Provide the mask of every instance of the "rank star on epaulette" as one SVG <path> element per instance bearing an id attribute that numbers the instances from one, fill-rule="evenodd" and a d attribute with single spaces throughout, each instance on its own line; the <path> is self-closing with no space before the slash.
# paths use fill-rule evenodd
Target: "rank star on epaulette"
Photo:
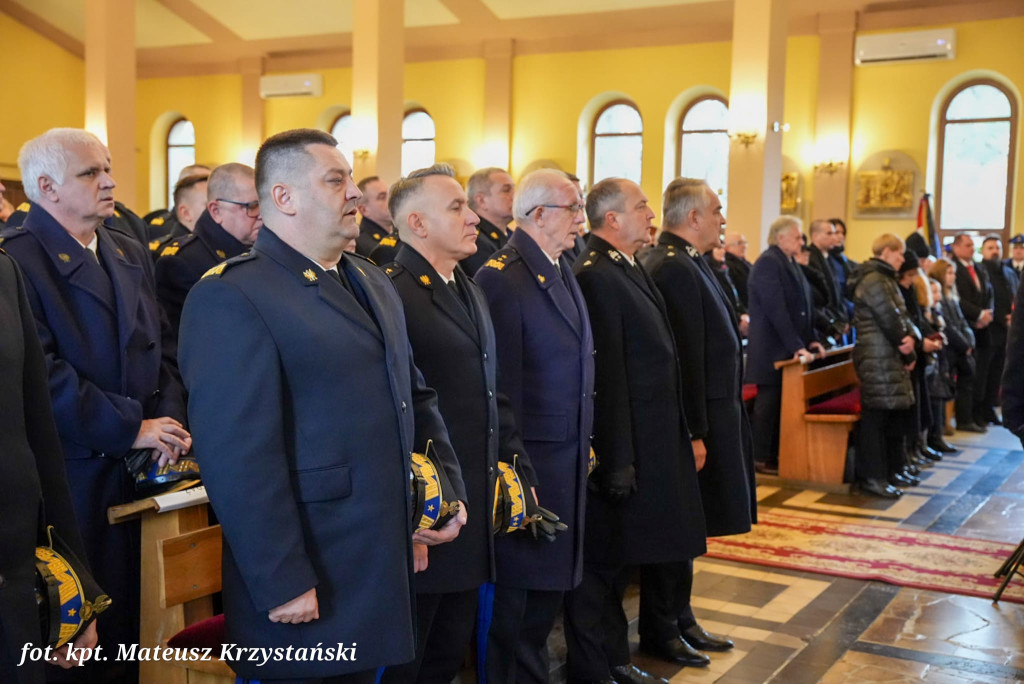
<path id="1" fill-rule="evenodd" d="M 31 207 L 30 203 L 26 202 L 22 202 L 17 208 L 16 210 L 19 211 L 23 212 L 27 212 L 29 211 Z"/>
<path id="2" fill-rule="evenodd" d="M 428 288 L 431 284 L 431 281 L 428 275 L 424 274 L 419 277 L 419 281 L 424 285 L 428 286 Z"/>
<path id="3" fill-rule="evenodd" d="M 617 262 L 621 260 L 622 256 L 618 251 L 613 249 L 608 252 L 608 256 L 614 261 Z"/>
<path id="4" fill-rule="evenodd" d="M 215 252 L 218 257 L 222 259 L 226 259 L 226 253 L 222 250 L 219 249 L 215 251 Z"/>
<path id="5" fill-rule="evenodd" d="M 179 248 L 177 245 L 172 245 L 163 249 L 159 256 L 173 256 L 178 252 Z"/>
<path id="6" fill-rule="evenodd" d="M 593 261 L 588 259 L 588 260 L 583 263 L 583 266 L 588 266 L 592 265 Z"/>
<path id="7" fill-rule="evenodd" d="M 160 247 L 161 242 L 158 238 L 157 240 L 153 240 L 148 243 L 148 247 L 150 251 L 155 251 Z"/>
<path id="8" fill-rule="evenodd" d="M 391 247 L 396 246 L 397 242 L 396 238 L 390 236 L 384 238 L 380 241 L 380 245 Z"/>
<path id="9" fill-rule="evenodd" d="M 166 220 L 162 217 L 159 216 L 155 218 L 150 222 L 150 225 L 157 226 L 162 226 Z"/>
<path id="10" fill-rule="evenodd" d="M 202 278 L 221 274 L 225 269 L 227 264 L 226 263 L 220 263 L 206 271 L 203 275 Z"/>
<path id="11" fill-rule="evenodd" d="M 385 273 L 389 275 L 394 272 L 394 268 L 389 266 L 385 268 Z"/>
<path id="12" fill-rule="evenodd" d="M 318 278 L 315 272 L 311 269 L 307 269 L 301 274 L 310 282 L 317 282 Z"/>
<path id="13" fill-rule="evenodd" d="M 506 265 L 504 262 L 496 259 L 489 259 L 483 266 L 491 268 L 501 271 Z"/>
<path id="14" fill-rule="evenodd" d="M 698 250 L 691 245 L 687 245 L 686 250 L 687 254 L 693 258 L 698 258 L 699 254 Z"/>

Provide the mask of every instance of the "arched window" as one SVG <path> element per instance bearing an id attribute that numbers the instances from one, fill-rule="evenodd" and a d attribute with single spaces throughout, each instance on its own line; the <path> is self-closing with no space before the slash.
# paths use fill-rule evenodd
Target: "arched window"
<path id="1" fill-rule="evenodd" d="M 1016 102 L 1005 86 L 993 80 L 979 79 L 965 82 L 948 96 L 941 109 L 938 134 L 938 175 L 936 181 L 936 222 L 943 237 L 951 237 L 959 232 L 970 231 L 980 235 L 1001 234 L 1005 247 L 1010 230 L 1013 171 L 1012 151 L 1016 145 L 1018 116 Z"/>
<path id="2" fill-rule="evenodd" d="M 173 207 L 173 192 L 182 169 L 195 163 L 195 132 L 193 124 L 186 119 L 182 118 L 173 123 L 168 130 L 166 145 L 167 173 L 167 207 Z"/>
<path id="3" fill-rule="evenodd" d="M 728 132 L 728 104 L 724 98 L 712 94 L 695 100 L 680 115 L 679 123 L 676 176 L 703 179 L 719 194 L 724 214 L 727 208 L 728 186 L 729 139 Z"/>
<path id="4" fill-rule="evenodd" d="M 341 151 L 350 165 L 354 164 L 353 156 L 354 148 L 353 140 L 352 117 L 350 112 L 346 111 L 339 114 L 334 120 L 329 129 L 330 134 L 339 142 L 338 146 Z"/>
<path id="5" fill-rule="evenodd" d="M 417 169 L 429 167 L 435 163 L 436 143 L 435 144 L 436 129 L 432 117 L 422 108 L 409 110 L 405 115 L 402 126 L 402 138 L 403 136 L 401 163 L 403 176 Z"/>
<path id="6" fill-rule="evenodd" d="M 591 165 L 589 183 L 591 187 L 596 183 L 608 177 L 617 177 L 626 178 L 639 184 L 641 180 L 643 143 L 642 139 L 643 125 L 639 111 L 633 103 L 625 100 L 616 100 L 605 105 L 595 116 L 591 140 Z"/>

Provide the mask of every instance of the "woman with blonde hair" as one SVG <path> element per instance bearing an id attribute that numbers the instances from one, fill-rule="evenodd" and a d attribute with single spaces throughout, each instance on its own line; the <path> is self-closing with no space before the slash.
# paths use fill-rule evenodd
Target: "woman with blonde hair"
<path id="1" fill-rule="evenodd" d="M 938 282 L 942 289 L 942 297 L 939 306 L 946 324 L 945 334 L 948 340 L 950 352 L 950 365 L 955 384 L 955 410 L 957 429 L 972 432 L 985 432 L 984 428 L 977 426 L 972 419 L 973 381 L 976 366 L 974 354 L 975 340 L 974 333 L 963 314 L 955 284 L 955 266 L 944 258 L 935 262 L 929 270 L 929 277 Z"/>

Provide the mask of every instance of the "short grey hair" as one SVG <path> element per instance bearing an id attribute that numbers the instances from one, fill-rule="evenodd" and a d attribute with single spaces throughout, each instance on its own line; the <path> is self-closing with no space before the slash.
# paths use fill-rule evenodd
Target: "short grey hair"
<path id="1" fill-rule="evenodd" d="M 207 192 L 207 201 L 213 201 L 219 198 L 237 199 L 232 196 L 234 190 L 241 182 L 248 180 L 255 184 L 255 172 L 253 168 L 241 163 L 226 163 L 215 168 L 208 177 Z"/>
<path id="2" fill-rule="evenodd" d="M 593 186 L 588 193 L 586 201 L 586 213 L 592 231 L 603 229 L 605 217 L 608 211 L 625 211 L 625 194 L 622 184 L 623 178 L 606 178 Z"/>
<path id="3" fill-rule="evenodd" d="M 770 226 L 767 240 L 769 245 L 777 245 L 779 235 L 791 228 L 795 226 L 797 229 L 802 231 L 802 222 L 799 218 L 792 216 L 780 216 L 773 221 Z"/>
<path id="4" fill-rule="evenodd" d="M 575 187 L 567 177 L 565 173 L 555 169 L 545 168 L 536 170 L 523 177 L 517 187 L 513 202 L 513 215 L 517 224 L 528 223 L 532 222 L 531 212 L 539 206 L 556 200 L 556 194 L 559 188 L 568 187 L 575 193 Z"/>
<path id="5" fill-rule="evenodd" d="M 488 194 L 495 183 L 491 181 L 491 176 L 496 173 L 502 173 L 507 174 L 507 170 L 497 167 L 486 167 L 476 171 L 468 178 L 466 189 L 470 208 L 476 211 L 477 207 L 474 200 L 475 194 Z"/>
<path id="6" fill-rule="evenodd" d="M 691 178 L 680 177 L 673 180 L 666 188 L 663 195 L 663 221 L 664 227 L 675 227 L 684 225 L 691 211 L 695 210 L 702 211 L 707 209 L 709 203 L 708 196 L 704 189 L 711 189 L 704 180 Z"/>
<path id="7" fill-rule="evenodd" d="M 456 180 L 456 172 L 453 166 L 447 163 L 437 163 L 429 167 L 413 171 L 393 184 L 389 189 L 388 208 L 395 226 L 398 227 L 401 235 L 401 223 L 398 219 L 405 204 L 419 194 L 427 178 L 434 176 L 445 176 Z"/>
<path id="8" fill-rule="evenodd" d="M 41 135 L 26 142 L 19 152 L 18 163 L 25 192 L 31 202 L 38 203 L 43 199 L 38 187 L 38 178 L 46 176 L 59 186 L 64 184 L 69 161 L 66 152 L 70 147 L 96 145 L 106 148 L 102 141 L 92 133 L 82 129 L 70 128 L 52 128 Z"/>

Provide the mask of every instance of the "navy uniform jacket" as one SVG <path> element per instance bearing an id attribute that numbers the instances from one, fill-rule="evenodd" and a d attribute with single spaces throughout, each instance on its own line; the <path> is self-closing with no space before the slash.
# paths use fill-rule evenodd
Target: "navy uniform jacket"
<path id="1" fill-rule="evenodd" d="M 44 524 L 52 525 L 75 553 L 84 559 L 85 553 L 74 514 L 47 385 L 47 369 L 22 277 L 13 260 L 0 250 L 0 331 L 0 445 L 0 549 L 0 681 L 16 684 L 41 684 L 45 678 L 44 663 L 27 663 L 16 669 L 24 644 L 38 645 L 41 640 L 35 591 L 34 549 L 43 539 L 40 534 Z"/>
<path id="2" fill-rule="evenodd" d="M 1003 260 L 1003 264 L 1008 267 L 1016 273 L 1018 280 L 1018 285 L 1022 275 L 1022 271 L 1024 271 L 1024 268 L 1018 270 L 1014 265 L 1012 258 L 1008 258 Z"/>
<path id="3" fill-rule="evenodd" d="M 495 336 L 486 300 L 480 288 L 456 266 L 455 278 L 471 308 L 467 308 L 450 290 L 428 261 L 409 245 L 403 244 L 396 259 L 384 271 L 392 279 L 404 305 L 409 336 L 416 362 L 427 384 L 437 391 L 439 408 L 460 464 L 469 504 L 467 524 L 453 542 L 429 548 L 429 567 L 415 576 L 416 591 L 422 593 L 450 593 L 474 588 L 494 579 L 492 520 L 497 461 L 519 461 L 519 468 L 531 481 L 535 479 L 506 397 L 497 391 Z"/>
<path id="4" fill-rule="evenodd" d="M 149 240 L 147 244 L 150 254 L 154 262 L 158 259 L 167 245 L 174 241 L 188 236 L 192 233 L 172 216 L 168 223 L 169 227 L 161 237 L 154 237 Z"/>
<path id="5" fill-rule="evenodd" d="M 134 491 L 120 458 L 132 447 L 143 419 L 168 416 L 185 423 L 185 399 L 174 361 L 174 340 L 154 294 L 151 262 L 139 242 L 103 225 L 97 229 L 99 258 L 103 266 L 41 206 L 33 205 L 22 227 L 5 231 L 4 247 L 21 267 L 48 368 L 49 386 L 74 504 L 88 558 L 96 579 L 115 602 L 105 616 L 99 642 L 107 646 L 138 638 L 139 529 L 137 523 L 107 524 L 107 508 L 133 500 Z M 111 661 L 104 665 L 111 668 L 132 666 Z"/>
<path id="6" fill-rule="evenodd" d="M 518 532 L 496 539 L 497 584 L 524 589 L 562 591 L 571 589 L 581 582 L 586 491 L 593 413 L 594 362 L 592 334 L 583 297 L 564 257 L 559 259 L 561 274 L 526 231 L 514 231 L 508 244 L 483 265 L 474 278 L 487 296 L 496 335 L 499 371 L 499 389 L 509 398 L 536 476 L 537 497 L 541 505 L 557 514 L 569 529 L 550 543 L 536 541 L 529 533 Z"/>
<path id="7" fill-rule="evenodd" d="M 752 265 L 749 261 L 740 258 L 726 251 L 725 258 L 725 263 L 728 269 L 730 277 L 736 289 L 740 302 L 745 312 L 749 307 L 748 284 L 750 272 Z"/>
<path id="8" fill-rule="evenodd" d="M 394 261 L 402 244 L 398 231 L 396 230 L 390 235 L 383 237 L 370 254 L 368 258 L 376 265 L 383 266 Z"/>
<path id="9" fill-rule="evenodd" d="M 480 216 L 480 221 L 477 227 L 477 252 L 461 261 L 461 266 L 468 275 L 473 276 L 494 254 L 508 243 L 509 238 L 508 234 L 503 232 L 496 226 Z"/>
<path id="10" fill-rule="evenodd" d="M 114 215 L 104 220 L 104 225 L 111 229 L 121 233 L 145 245 L 148 235 L 145 222 L 123 204 L 115 200 L 115 210 Z M 31 202 L 26 201 L 21 203 L 8 219 L 5 227 L 12 229 L 22 226 L 32 206 Z"/>
<path id="11" fill-rule="evenodd" d="M 643 262 L 664 299 L 675 341 L 685 390 L 682 394 L 686 421 L 692 438 L 704 440 L 707 451 L 706 464 L 698 474 L 708 536 L 747 533 L 756 518 L 756 491 L 749 426 L 742 403 L 742 337 L 739 330 L 739 322 L 728 295 L 707 263 L 685 239 L 667 231 L 661 233 L 657 245 Z"/>
<path id="12" fill-rule="evenodd" d="M 621 253 L 593 232 L 588 239 L 589 251 L 577 261 L 574 269 L 590 313 L 595 343 L 595 434 L 593 443 L 598 465 L 592 477 L 598 483 L 604 474 L 635 467 L 637 490 L 623 503 L 610 502 L 598 493 L 591 494 L 587 509 L 586 558 L 590 562 L 618 565 L 635 565 L 687 560 L 706 552 L 706 530 L 694 458 L 683 408 L 679 360 L 665 304 L 655 285 L 640 266 L 631 266 Z"/>
<path id="13" fill-rule="evenodd" d="M 309 647 L 358 643 L 356 662 L 311 662 L 232 663 L 237 673 L 245 678 L 326 677 L 405 662 L 414 658 L 410 478 L 410 451 L 423 449 L 430 438 L 460 500 L 466 491 L 435 397 L 413 363 L 401 302 L 390 279 L 363 258 L 346 253 L 340 264 L 356 293 L 364 295 L 371 315 L 342 285 L 264 226 L 251 252 L 218 265 L 190 291 L 183 310 L 180 333 L 182 374 L 187 388 L 195 454 L 224 535 L 223 588 L 227 641 L 248 647 Z M 301 625 L 271 623 L 266 613 L 316 586 L 320 619 Z"/>
<path id="14" fill-rule="evenodd" d="M 364 216 L 361 220 L 359 227 L 360 231 L 359 235 L 356 239 L 356 253 L 362 256 L 369 258 L 371 254 L 383 238 L 389 235 L 389 231 L 370 219 Z"/>
<path id="15" fill-rule="evenodd" d="M 781 385 L 781 373 L 774 368 L 774 362 L 790 358 L 801 348 L 805 348 L 814 340 L 812 299 L 809 285 L 796 264 L 774 244 L 761 254 L 752 268 L 748 285 L 750 323 L 748 333 L 747 382 L 766 385 Z"/>
<path id="16" fill-rule="evenodd" d="M 156 294 L 176 336 L 179 327 L 182 308 L 189 289 L 214 265 L 244 252 L 248 248 L 231 235 L 214 220 L 208 211 L 204 211 L 197 222 L 194 232 L 172 240 L 161 249 L 155 267 Z"/>

